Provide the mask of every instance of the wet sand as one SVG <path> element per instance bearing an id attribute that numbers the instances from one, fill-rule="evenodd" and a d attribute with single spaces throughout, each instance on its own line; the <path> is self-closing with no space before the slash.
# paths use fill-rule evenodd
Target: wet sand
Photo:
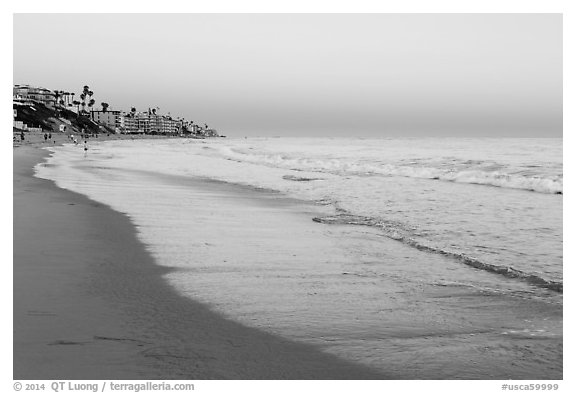
<path id="1" fill-rule="evenodd" d="M 56 187 L 53 182 L 33 177 L 33 166 L 46 156 L 48 152 L 26 144 L 14 149 L 13 189 L 14 203 L 13 235 L 14 239 L 14 379 L 383 379 L 387 376 L 324 353 L 312 346 L 296 343 L 228 320 L 211 311 L 205 306 L 180 296 L 161 277 L 170 271 L 157 265 L 136 236 L 134 227 L 127 217 L 81 195 Z"/>

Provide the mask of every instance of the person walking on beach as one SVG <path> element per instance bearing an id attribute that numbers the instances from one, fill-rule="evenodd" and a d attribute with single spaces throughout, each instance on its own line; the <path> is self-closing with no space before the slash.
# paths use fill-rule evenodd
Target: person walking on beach
<path id="1" fill-rule="evenodd" d="M 21 130 L 20 136 L 22 143 L 25 139 L 24 132 L 22 131 Z"/>
<path id="2" fill-rule="evenodd" d="M 44 137 L 44 138 L 46 142 L 48 138 L 48 134 L 46 133 L 45 132 Z"/>
<path id="3" fill-rule="evenodd" d="M 50 132 L 48 136 L 49 139 L 52 139 L 52 133 Z"/>

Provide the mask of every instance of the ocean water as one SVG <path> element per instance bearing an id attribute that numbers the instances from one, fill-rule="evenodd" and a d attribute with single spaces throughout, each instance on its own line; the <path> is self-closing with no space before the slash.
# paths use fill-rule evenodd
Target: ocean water
<path id="1" fill-rule="evenodd" d="M 355 138 L 223 138 L 202 140 L 178 139 L 92 142 L 88 153 L 73 145 L 51 148 L 53 155 L 37 168 L 37 176 L 54 180 L 58 186 L 84 194 L 130 216 L 143 240 L 160 264 L 177 268 L 165 278 L 182 294 L 205 303 L 228 318 L 293 339 L 309 343 L 351 361 L 395 373 L 400 378 L 562 378 L 562 227 L 563 173 L 561 139 Z"/>

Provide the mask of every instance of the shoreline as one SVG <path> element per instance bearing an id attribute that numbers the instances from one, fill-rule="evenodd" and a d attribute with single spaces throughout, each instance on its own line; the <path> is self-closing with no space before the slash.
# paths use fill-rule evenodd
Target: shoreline
<path id="1" fill-rule="evenodd" d="M 31 146 L 23 146 L 13 150 L 14 238 L 14 365 L 13 378 L 18 379 L 331 379 L 384 379 L 387 377 L 365 367 L 347 362 L 314 347 L 290 341 L 225 319 L 204 305 L 180 296 L 162 277 L 169 269 L 157 265 L 142 243 L 136 238 L 136 230 L 128 217 L 82 195 L 58 188 L 53 182 L 33 177 L 33 166 L 49 153 Z"/>

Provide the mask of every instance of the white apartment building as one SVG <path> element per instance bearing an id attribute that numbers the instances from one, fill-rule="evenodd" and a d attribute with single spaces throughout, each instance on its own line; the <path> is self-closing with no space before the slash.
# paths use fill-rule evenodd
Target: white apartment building
<path id="1" fill-rule="evenodd" d="M 53 91 L 40 87 L 36 87 L 28 85 L 23 85 L 17 84 L 13 86 L 13 97 L 14 101 L 20 101 L 29 102 L 29 101 L 41 103 L 49 107 L 53 107 L 55 105 L 56 99 Z"/>
<path id="2" fill-rule="evenodd" d="M 124 133 L 164 134 L 177 134 L 180 129 L 181 122 L 170 118 L 169 117 L 147 112 L 141 112 L 134 114 L 123 114 L 119 117 L 118 126 L 122 129 Z"/>
<path id="3" fill-rule="evenodd" d="M 96 111 L 91 111 L 90 114 L 92 120 L 97 123 L 105 125 L 112 128 L 120 127 L 121 119 L 121 112 L 113 110 L 102 111 L 101 109 Z"/>

